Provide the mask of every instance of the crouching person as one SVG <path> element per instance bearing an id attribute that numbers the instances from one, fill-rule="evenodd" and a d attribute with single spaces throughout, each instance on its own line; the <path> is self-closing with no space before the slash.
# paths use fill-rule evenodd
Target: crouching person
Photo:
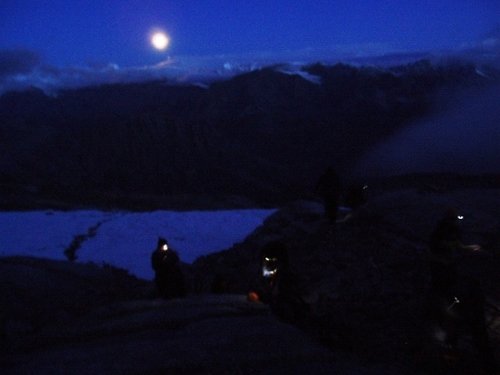
<path id="1" fill-rule="evenodd" d="M 273 241 L 264 246 L 261 253 L 261 286 L 259 292 L 262 302 L 269 304 L 272 310 L 277 316 L 286 321 L 293 322 L 303 322 L 307 315 L 308 311 L 308 305 L 304 302 L 302 290 L 298 276 L 292 272 L 289 265 L 287 249 L 285 245 L 278 241 Z"/>
<path id="2" fill-rule="evenodd" d="M 186 293 L 185 282 L 184 277 L 179 264 L 179 256 L 174 250 L 170 248 L 166 240 L 162 238 L 159 238 L 156 248 L 152 254 L 152 267 L 155 272 L 155 276 L 154 280 L 158 291 L 161 297 L 167 299 L 184 297 Z"/>

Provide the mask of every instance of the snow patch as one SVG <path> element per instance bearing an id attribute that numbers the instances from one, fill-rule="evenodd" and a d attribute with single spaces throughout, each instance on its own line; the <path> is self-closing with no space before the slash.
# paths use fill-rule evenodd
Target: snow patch
<path id="1" fill-rule="evenodd" d="M 278 72 L 288 75 L 296 75 L 308 81 L 317 85 L 321 85 L 322 83 L 321 77 L 317 76 L 301 70 L 295 70 L 279 69 Z"/>
<path id="2" fill-rule="evenodd" d="M 187 212 L 161 211 L 146 213 L 88 211 L 56 212 L 0 212 L 0 256 L 22 255 L 58 259 L 66 259 L 64 251 L 72 242 L 75 236 L 87 233 L 88 229 L 101 222 L 96 235 L 84 241 L 76 254 L 78 261 L 83 262 L 107 263 L 127 270 L 140 278 L 151 279 L 153 275 L 150 263 L 150 257 L 159 236 L 166 238 L 174 249 L 178 251 L 182 261 L 190 263 L 200 256 L 228 248 L 241 241 L 276 210 L 252 210 L 198 211 Z"/>
<path id="3" fill-rule="evenodd" d="M 478 68 L 475 69 L 476 74 L 480 76 L 485 78 L 489 79 L 492 77 L 490 77 L 481 70 Z"/>

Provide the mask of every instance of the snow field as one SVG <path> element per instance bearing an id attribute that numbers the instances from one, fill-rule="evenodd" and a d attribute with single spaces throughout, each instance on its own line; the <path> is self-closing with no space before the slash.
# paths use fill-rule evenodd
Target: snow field
<path id="1" fill-rule="evenodd" d="M 15 212 L 0 212 L 0 256 L 19 255 L 41 257 L 53 259 L 66 259 L 64 251 L 77 235 L 86 235 L 90 228 L 101 223 L 95 236 L 87 238 L 76 253 L 78 261 L 83 262 L 107 263 L 127 270 L 132 274 L 145 279 L 152 279 L 153 275 L 150 262 L 150 257 L 159 236 L 166 238 L 170 245 L 177 250 L 182 261 L 191 263 L 199 256 L 225 249 L 242 240 L 264 221 L 274 210 L 253 209 L 249 210 L 204 211 L 179 212 L 173 211 L 157 211 L 145 213 L 90 211 L 72 211 L 68 212 L 50 211 Z"/>

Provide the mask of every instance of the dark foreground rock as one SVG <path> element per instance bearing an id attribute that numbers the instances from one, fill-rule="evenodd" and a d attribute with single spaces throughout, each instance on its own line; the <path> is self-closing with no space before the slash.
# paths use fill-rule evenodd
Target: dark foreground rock
<path id="1" fill-rule="evenodd" d="M 388 366 L 365 366 L 344 353 L 335 353 L 316 342 L 294 326 L 282 323 L 273 316 L 265 305 L 247 302 L 244 295 L 201 295 L 169 301 L 152 298 L 152 285 L 133 278 L 114 269 L 29 258 L 7 258 L 0 260 L 0 279 L 5 286 L 2 297 L 3 332 L 0 368 L 2 374 L 267 374 L 273 373 L 300 374 L 308 373 L 325 374 L 379 374 L 402 373 L 400 368 Z"/>
<path id="2" fill-rule="evenodd" d="M 263 305 L 249 304 L 242 295 L 197 297 L 166 302 L 158 300 L 138 301 L 103 307 L 84 317 L 66 324 L 55 323 L 45 328 L 25 341 L 23 351 L 12 356 L 7 360 L 4 373 L 31 373 L 54 374 L 83 373 L 98 374 L 131 373 L 144 374 L 177 373 L 184 374 L 199 373 L 206 374 L 287 373 L 302 374 L 311 371 L 315 373 L 364 373 L 387 373 L 391 368 L 364 368 L 347 358 L 343 358 L 314 342 L 297 329 L 276 320 Z"/>

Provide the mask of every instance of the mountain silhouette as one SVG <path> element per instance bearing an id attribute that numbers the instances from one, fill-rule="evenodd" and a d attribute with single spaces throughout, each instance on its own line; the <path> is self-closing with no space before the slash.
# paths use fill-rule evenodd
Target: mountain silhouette
<path id="1" fill-rule="evenodd" d="M 327 165 L 332 165 L 345 176 L 366 150 L 414 120 L 437 110 L 435 98 L 442 91 L 457 92 L 464 88 L 489 85 L 498 79 L 480 75 L 473 64 L 459 63 L 438 66 L 423 60 L 411 64 L 385 69 L 338 64 L 331 66 L 316 64 L 303 67 L 301 74 L 287 73 L 278 66 L 265 68 L 213 83 L 207 88 L 177 85 L 162 81 L 108 85 L 61 91 L 55 96 L 49 96 L 36 89 L 20 92 L 8 92 L 0 97 L 0 131 L 5 155 L 0 162 L 0 183 L 3 188 L 16 191 L 26 186 L 42 195 L 46 194 L 75 201 L 108 199 L 112 195 L 137 196 L 209 195 L 245 197 L 259 204 L 273 205 L 310 192 L 317 178 Z"/>

